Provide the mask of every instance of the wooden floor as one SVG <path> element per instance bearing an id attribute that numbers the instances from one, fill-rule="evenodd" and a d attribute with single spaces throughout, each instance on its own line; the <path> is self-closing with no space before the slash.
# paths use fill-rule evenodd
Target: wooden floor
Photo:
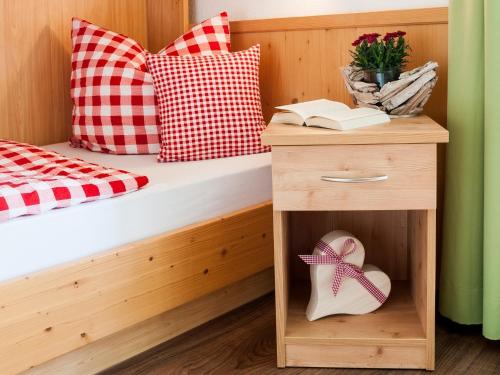
<path id="1" fill-rule="evenodd" d="M 268 295 L 172 340 L 108 370 L 103 373 L 107 375 L 116 374 L 124 375 L 139 374 L 246 374 L 265 375 L 270 374 L 289 375 L 293 374 L 310 375 L 336 374 L 343 375 L 363 375 L 402 374 L 407 375 L 428 374 L 424 371 L 404 370 L 363 370 L 291 368 L 278 370 L 275 366 L 275 336 L 274 295 Z M 459 375 L 463 374 L 500 375 L 500 343 L 487 340 L 481 336 L 479 328 L 458 326 L 443 319 L 438 319 L 437 336 L 436 370 L 433 374 Z"/>

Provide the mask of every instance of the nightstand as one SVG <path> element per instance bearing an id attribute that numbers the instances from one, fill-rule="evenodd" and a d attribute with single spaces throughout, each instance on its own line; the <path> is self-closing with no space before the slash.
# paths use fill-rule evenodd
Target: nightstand
<path id="1" fill-rule="evenodd" d="M 332 130 L 271 123 L 262 135 L 263 144 L 272 146 L 273 201 L 274 217 L 277 359 L 278 366 L 385 368 L 417 368 L 434 369 L 436 213 L 437 169 L 437 143 L 448 143 L 448 132 L 429 117 L 421 116 L 413 118 L 394 119 L 388 124 L 341 132 Z M 366 263 L 375 264 L 391 277 L 392 291 L 387 301 L 380 309 L 365 315 L 337 315 L 310 322 L 306 319 L 305 312 L 309 297 L 310 285 L 308 268 L 296 255 L 311 252 L 316 241 L 331 229 L 346 229 L 361 240 L 366 250 Z"/>

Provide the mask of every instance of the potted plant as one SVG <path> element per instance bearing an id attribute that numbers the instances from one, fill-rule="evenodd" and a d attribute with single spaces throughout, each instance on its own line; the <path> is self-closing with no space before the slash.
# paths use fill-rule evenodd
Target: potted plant
<path id="1" fill-rule="evenodd" d="M 351 45 L 355 47 L 355 51 L 350 51 L 353 58 L 352 65 L 363 71 L 365 82 L 376 83 L 380 89 L 386 83 L 398 79 L 407 62 L 408 53 L 410 48 L 405 39 L 406 32 L 402 31 L 388 32 L 382 39 L 379 33 L 364 34 L 358 37 Z"/>

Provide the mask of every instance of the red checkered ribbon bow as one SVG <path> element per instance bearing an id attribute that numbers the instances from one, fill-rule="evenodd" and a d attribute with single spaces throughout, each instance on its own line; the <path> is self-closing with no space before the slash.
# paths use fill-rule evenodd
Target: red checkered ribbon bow
<path id="1" fill-rule="evenodd" d="M 351 237 L 345 241 L 339 254 L 337 254 L 331 246 L 322 240 L 319 241 L 316 246 L 325 255 L 299 255 L 300 258 L 306 263 L 310 265 L 336 265 L 336 267 L 332 284 L 332 289 L 334 296 L 336 296 L 342 283 L 344 277 L 348 277 L 356 279 L 368 292 L 382 304 L 387 298 L 364 274 L 363 270 L 355 265 L 345 262 L 344 258 L 356 251 L 356 243 Z"/>

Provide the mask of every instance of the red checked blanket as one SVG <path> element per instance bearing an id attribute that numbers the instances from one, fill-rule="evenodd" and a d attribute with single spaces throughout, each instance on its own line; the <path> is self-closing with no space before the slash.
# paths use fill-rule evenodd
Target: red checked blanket
<path id="1" fill-rule="evenodd" d="M 36 146 L 5 140 L 0 140 L 0 221 L 4 221 L 18 216 L 42 213 L 51 209 L 71 206 L 86 202 L 113 197 L 137 190 L 148 183 L 148 177 L 140 176 L 121 170 L 112 169 L 89 163 L 79 159 L 69 159 L 55 152 L 48 151 Z"/>

